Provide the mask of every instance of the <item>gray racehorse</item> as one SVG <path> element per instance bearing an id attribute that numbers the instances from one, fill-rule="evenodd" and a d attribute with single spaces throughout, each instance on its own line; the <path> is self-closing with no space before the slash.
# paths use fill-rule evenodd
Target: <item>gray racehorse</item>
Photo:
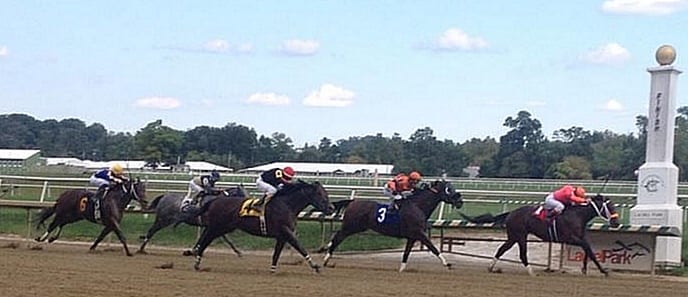
<path id="1" fill-rule="evenodd" d="M 181 215 L 181 205 L 184 195 L 179 193 L 168 193 L 156 197 L 149 205 L 148 210 L 154 210 L 156 215 L 156 219 L 145 235 L 139 237 L 143 241 L 137 253 L 141 253 L 145 254 L 145 248 L 155 233 L 162 229 L 178 222 L 179 219 L 185 217 Z M 208 195 L 203 198 L 200 206 L 208 201 L 225 197 L 247 197 L 247 191 L 241 186 L 224 190 L 219 192 L 218 195 Z M 204 226 L 199 216 L 183 220 L 184 223 L 194 226 Z M 224 241 L 240 258 L 242 254 L 236 247 L 227 237 L 222 236 Z"/>

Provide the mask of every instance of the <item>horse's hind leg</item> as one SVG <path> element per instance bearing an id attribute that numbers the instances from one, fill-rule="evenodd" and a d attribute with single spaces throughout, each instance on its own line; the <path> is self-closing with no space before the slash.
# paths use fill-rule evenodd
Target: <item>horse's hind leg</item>
<path id="1" fill-rule="evenodd" d="M 489 272 L 499 272 L 495 270 L 495 268 L 502 255 L 512 248 L 516 241 L 511 239 L 509 239 L 499 247 L 495 255 L 492 260 L 492 261 L 488 269 Z"/>

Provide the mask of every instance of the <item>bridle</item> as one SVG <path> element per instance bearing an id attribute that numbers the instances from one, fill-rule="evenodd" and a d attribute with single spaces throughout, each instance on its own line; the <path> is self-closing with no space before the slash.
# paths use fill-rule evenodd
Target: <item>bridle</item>
<path id="1" fill-rule="evenodd" d="M 619 217 L 618 213 L 611 213 L 608 206 L 609 200 L 603 201 L 601 207 L 596 204 L 593 200 L 589 199 L 588 200 L 588 204 L 590 204 L 596 212 L 598 217 L 602 218 L 604 221 L 608 222 L 612 219 L 618 218 Z"/>

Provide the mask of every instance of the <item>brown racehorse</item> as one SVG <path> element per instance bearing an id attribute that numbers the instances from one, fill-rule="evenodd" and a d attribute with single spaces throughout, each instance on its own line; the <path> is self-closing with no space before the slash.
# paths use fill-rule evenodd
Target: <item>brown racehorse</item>
<path id="1" fill-rule="evenodd" d="M 312 261 L 311 257 L 295 236 L 294 232 L 298 213 L 311 204 L 317 210 L 329 214 L 333 212 L 334 206 L 330 203 L 327 192 L 319 182 L 309 183 L 300 180 L 292 184 L 288 184 L 282 189 L 278 190 L 271 200 L 264 207 L 264 225 L 259 216 L 241 216 L 242 210 L 248 209 L 245 199 L 232 197 L 212 200 L 203 205 L 199 214 L 205 216 L 205 222 L 206 226 L 192 251 L 196 258 L 194 269 L 199 270 L 204 251 L 213 240 L 227 233 L 239 229 L 253 235 L 272 238 L 276 239 L 270 272 L 276 272 L 279 258 L 286 243 L 288 243 L 298 251 L 307 261 L 312 269 L 319 273 L 320 266 Z"/>
<path id="2" fill-rule="evenodd" d="M 40 242 L 48 238 L 48 242 L 52 242 L 60 236 L 63 226 L 72 223 L 85 219 L 96 224 L 102 224 L 104 227 L 100 234 L 90 248 L 92 252 L 103 238 L 113 230 L 123 245 L 127 256 L 132 256 L 127 246 L 125 238 L 120 227 L 120 224 L 124 210 L 131 200 L 136 200 L 145 208 L 147 202 L 145 200 L 145 184 L 138 179 L 132 180 L 126 180 L 122 183 L 117 185 L 113 185 L 102 199 L 101 206 L 101 217 L 98 222 L 94 217 L 94 203 L 90 199 L 94 194 L 85 190 L 67 190 L 59 196 L 54 206 L 42 209 L 35 220 L 38 228 L 44 224 L 45 220 L 55 215 L 46 232 L 35 240 Z M 57 232 L 49 238 L 48 237 L 57 227 Z"/>
<path id="3" fill-rule="evenodd" d="M 373 201 L 359 200 L 346 200 L 335 202 L 340 206 L 346 207 L 341 229 L 335 233 L 326 247 L 322 248 L 320 252 L 328 251 L 323 261 L 326 266 L 334 251 L 345 238 L 351 235 L 371 229 L 383 235 L 407 239 L 399 272 L 405 270 L 410 251 L 417 240 L 424 245 L 436 256 L 440 259 L 443 265 L 448 268 L 452 267 L 430 240 L 426 233 L 428 219 L 440 202 L 446 202 L 459 209 L 463 204 L 461 196 L 448 181 L 436 181 L 424 189 L 416 190 L 414 194 L 403 200 L 397 213 L 393 215 L 388 210 L 387 206 Z"/>
<path id="4" fill-rule="evenodd" d="M 611 201 L 599 194 L 589 199 L 586 204 L 569 206 L 550 223 L 537 218 L 533 214 L 538 206 L 524 206 L 513 211 L 494 216 L 488 214 L 472 217 L 461 214 L 464 218 L 474 223 L 493 223 L 506 226 L 507 241 L 499 247 L 488 270 L 495 273 L 495 267 L 500 257 L 518 242 L 520 259 L 530 275 L 534 275 L 532 268 L 529 264 L 527 256 L 527 234 L 532 234 L 546 242 L 560 242 L 581 247 L 585 253 L 585 258 L 583 262 L 582 272 L 587 274 L 587 263 L 588 259 L 592 260 L 599 270 L 607 277 L 608 271 L 601 267 L 586 237 L 587 223 L 595 217 L 601 217 L 613 227 L 619 226 L 618 216 Z"/>

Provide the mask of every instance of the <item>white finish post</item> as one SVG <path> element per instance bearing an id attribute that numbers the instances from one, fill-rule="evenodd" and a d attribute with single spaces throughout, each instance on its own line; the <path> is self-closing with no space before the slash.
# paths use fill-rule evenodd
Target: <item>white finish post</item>
<path id="1" fill-rule="evenodd" d="M 676 56 L 673 48 L 669 46 L 662 46 L 657 51 L 657 59 L 661 66 L 647 68 L 651 75 L 651 84 L 647 131 L 646 162 L 639 168 L 637 205 L 630 210 L 630 224 L 675 226 L 682 230 L 682 210 L 677 204 L 678 169 L 673 163 L 677 76 L 682 72 L 670 65 Z M 655 256 L 656 264 L 663 267 L 673 267 L 681 265 L 681 237 L 657 237 Z"/>

